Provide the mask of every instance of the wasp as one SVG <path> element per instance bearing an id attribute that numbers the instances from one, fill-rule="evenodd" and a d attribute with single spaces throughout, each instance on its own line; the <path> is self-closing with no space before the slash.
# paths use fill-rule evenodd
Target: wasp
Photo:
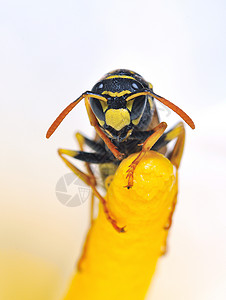
<path id="1" fill-rule="evenodd" d="M 123 232 L 124 228 L 118 227 L 117 223 L 111 215 L 107 207 L 106 201 L 97 190 L 97 181 L 90 164 L 99 164 L 100 172 L 107 189 L 122 159 L 133 153 L 137 153 L 137 157 L 128 168 L 127 173 L 128 184 L 126 188 L 132 188 L 133 184 L 133 174 L 136 167 L 144 155 L 150 150 L 154 150 L 167 155 L 167 157 L 178 170 L 183 152 L 185 137 L 185 130 L 182 122 L 179 123 L 170 130 L 165 132 L 167 125 L 164 121 L 160 123 L 157 109 L 155 103 L 155 99 L 161 102 L 175 112 L 193 129 L 195 128 L 194 122 L 183 110 L 168 100 L 154 93 L 152 84 L 144 80 L 142 76 L 132 71 L 124 69 L 118 69 L 108 73 L 95 84 L 91 91 L 84 92 L 81 96 L 66 107 L 52 124 L 47 132 L 46 137 L 49 138 L 54 132 L 69 112 L 79 103 L 84 99 L 87 112 L 91 126 L 93 126 L 96 132 L 96 138 L 92 140 L 79 133 L 75 134 L 80 147 L 80 151 L 61 149 L 58 150 L 59 155 L 69 168 L 88 185 L 92 188 L 92 204 L 95 195 L 102 203 L 107 217 L 117 231 Z M 68 160 L 65 155 L 85 162 L 88 173 L 84 173 Z M 170 153 L 165 152 L 167 145 L 171 140 L 177 140 L 173 149 Z M 89 146 L 94 152 L 84 152 L 84 145 Z"/>

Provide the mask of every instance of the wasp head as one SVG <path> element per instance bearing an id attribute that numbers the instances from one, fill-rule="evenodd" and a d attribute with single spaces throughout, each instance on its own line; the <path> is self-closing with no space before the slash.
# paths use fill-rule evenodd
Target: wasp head
<path id="1" fill-rule="evenodd" d="M 95 98 L 90 98 L 90 103 L 92 110 L 96 117 L 102 129 L 110 138 L 118 141 L 119 142 L 127 139 L 131 134 L 134 128 L 139 124 L 144 112 L 147 105 L 147 96 L 143 95 L 135 97 L 138 92 L 144 89 L 143 85 L 139 82 L 133 79 L 120 77 L 116 76 L 109 76 L 96 84 L 91 91 L 106 98 L 106 102 Z"/>

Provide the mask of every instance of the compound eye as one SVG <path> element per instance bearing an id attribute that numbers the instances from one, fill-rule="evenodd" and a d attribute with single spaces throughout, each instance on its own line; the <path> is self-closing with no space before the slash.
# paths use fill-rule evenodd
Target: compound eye
<path id="1" fill-rule="evenodd" d="M 146 102 L 146 97 L 144 96 L 140 96 L 136 98 L 135 98 L 132 106 L 131 115 L 131 119 L 134 120 L 141 116 L 145 108 Z M 131 101 L 133 101 L 132 99 Z"/>
<path id="2" fill-rule="evenodd" d="M 90 104 L 93 112 L 98 119 L 104 121 L 105 119 L 103 108 L 104 104 L 105 105 L 107 104 L 104 102 L 94 98 L 90 98 Z M 102 102 L 102 104 L 100 103 Z"/>

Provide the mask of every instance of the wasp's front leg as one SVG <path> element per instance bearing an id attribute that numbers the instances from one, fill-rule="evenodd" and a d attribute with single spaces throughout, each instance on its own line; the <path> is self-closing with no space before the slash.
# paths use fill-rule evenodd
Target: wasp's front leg
<path id="1" fill-rule="evenodd" d="M 167 126 L 168 125 L 164 122 L 161 123 L 153 129 L 154 133 L 150 135 L 142 145 L 142 149 L 141 151 L 136 158 L 129 167 L 128 171 L 127 169 L 127 174 L 126 178 L 128 178 L 128 185 L 126 186 L 128 189 L 132 187 L 133 185 L 133 176 L 135 169 L 143 157 L 152 147 L 160 137 L 161 137 L 165 130 Z"/>

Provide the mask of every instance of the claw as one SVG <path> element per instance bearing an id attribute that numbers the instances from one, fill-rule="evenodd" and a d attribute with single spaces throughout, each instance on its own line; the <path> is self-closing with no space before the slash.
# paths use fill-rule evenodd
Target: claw
<path id="1" fill-rule="evenodd" d="M 113 228 L 117 230 L 116 231 L 120 233 L 124 233 L 125 231 L 124 227 L 125 228 L 125 226 L 123 227 L 119 227 L 116 222 L 115 220 L 111 220 L 112 226 L 115 227 Z"/>
<path id="2" fill-rule="evenodd" d="M 126 155 L 117 151 L 116 157 L 118 160 L 122 160 L 124 157 Z"/>
<path id="3" fill-rule="evenodd" d="M 125 227 L 124 225 L 124 227 L 122 227 L 120 232 L 123 233 L 127 232 L 125 230 L 126 225 Z"/>

